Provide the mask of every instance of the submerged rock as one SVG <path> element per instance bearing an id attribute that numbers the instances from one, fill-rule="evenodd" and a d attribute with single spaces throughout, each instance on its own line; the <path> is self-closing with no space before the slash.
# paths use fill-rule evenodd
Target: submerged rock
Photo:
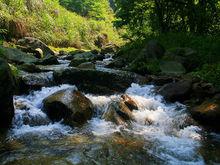
<path id="1" fill-rule="evenodd" d="M 63 119 L 65 123 L 70 125 L 72 126 L 84 124 L 87 120 L 91 119 L 92 115 L 93 115 L 94 109 L 92 102 L 80 92 L 73 88 L 67 88 L 69 89 L 62 90 L 55 93 L 48 97 L 43 100 L 43 109 L 50 119 L 54 121 L 59 121 Z"/>
<path id="2" fill-rule="evenodd" d="M 0 59 L 0 128 L 6 128 L 10 127 L 14 114 L 13 97 L 15 86 L 15 84 L 13 76 L 10 68 L 8 64 L 2 59 Z"/>
<path id="3" fill-rule="evenodd" d="M 161 95 L 165 98 L 165 100 L 173 102 L 178 101 L 183 101 L 188 98 L 189 98 L 190 93 L 192 86 L 192 81 L 190 80 L 182 80 L 178 82 L 170 83 L 166 84 L 159 89 L 158 92 Z"/>
<path id="4" fill-rule="evenodd" d="M 70 69 L 66 69 L 54 72 L 54 80 L 55 80 L 57 84 L 70 84 L 77 85 L 78 88 L 86 92 L 108 94 L 113 94 L 116 92 L 123 92 L 133 83 L 137 83 L 142 84 L 146 83 L 146 78 L 141 76 L 134 73 L 122 71 L 103 69 L 105 70 L 99 69 L 101 70 L 93 69 L 88 69 L 72 68 L 68 68 Z"/>

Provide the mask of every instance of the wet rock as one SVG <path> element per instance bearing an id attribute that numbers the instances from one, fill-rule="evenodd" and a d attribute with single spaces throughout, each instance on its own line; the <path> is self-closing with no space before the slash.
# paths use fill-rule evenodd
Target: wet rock
<path id="1" fill-rule="evenodd" d="M 120 102 L 114 101 L 116 102 L 113 102 L 108 106 L 107 111 L 103 114 L 102 118 L 106 120 L 106 121 L 110 121 L 116 123 L 118 125 L 127 125 L 127 123 L 125 122 L 129 121 L 134 120 L 134 118 L 132 112 L 126 105 L 123 101 L 118 101 Z"/>
<path id="2" fill-rule="evenodd" d="M 41 69 L 34 64 L 30 63 L 31 64 L 23 64 L 17 67 L 20 68 L 18 69 L 31 73 L 37 73 L 41 72 Z"/>
<path id="3" fill-rule="evenodd" d="M 44 65 L 54 65 L 59 64 L 59 63 L 57 59 L 58 58 L 52 55 L 49 55 L 45 57 L 44 58 L 39 60 L 37 63 L 37 64 Z"/>
<path id="4" fill-rule="evenodd" d="M 138 108 L 137 103 L 130 97 L 126 94 L 122 95 L 121 94 L 121 98 L 123 99 L 123 101 L 125 104 L 131 111 L 139 109 Z"/>
<path id="5" fill-rule="evenodd" d="M 17 44 L 21 46 L 26 47 L 26 48 L 31 50 L 35 50 L 39 48 L 43 51 L 44 56 L 50 55 L 54 55 L 54 52 L 44 43 L 38 39 L 30 37 L 25 37 L 25 38 L 18 40 Z"/>
<path id="6" fill-rule="evenodd" d="M 162 73 L 169 75 L 180 75 L 185 73 L 186 71 L 186 70 L 182 64 L 176 61 L 161 61 L 160 64 L 160 68 Z"/>
<path id="7" fill-rule="evenodd" d="M 200 81 L 201 82 L 198 82 L 194 83 L 192 87 L 193 95 L 198 98 L 210 97 L 211 96 L 215 95 L 215 94 L 217 91 L 215 87 L 210 83 L 208 83 Z"/>
<path id="8" fill-rule="evenodd" d="M 83 58 L 78 58 L 76 59 L 71 60 L 70 64 L 69 65 L 69 66 L 74 67 L 76 67 L 83 63 L 87 62 L 89 61 Z"/>
<path id="9" fill-rule="evenodd" d="M 125 59 L 121 58 L 117 58 L 115 59 L 106 66 L 106 67 L 111 68 L 121 68 L 125 67 L 127 63 Z"/>
<path id="10" fill-rule="evenodd" d="M 141 76 L 134 73 L 122 71 L 101 69 L 86 69 L 72 68 L 68 68 L 70 69 L 66 69 L 54 72 L 54 80 L 55 80 L 57 84 L 66 84 L 64 83 L 77 85 L 78 88 L 83 91 L 97 94 L 115 94 L 115 92 L 123 92 L 133 83 L 138 83 L 143 84 L 147 82 L 146 78 Z"/>
<path id="11" fill-rule="evenodd" d="M 214 99 L 207 100 L 205 101 L 200 105 L 190 109 L 190 113 L 191 113 L 193 118 L 198 121 L 205 125 L 206 126 L 211 126 L 212 128 L 220 130 L 220 119 L 219 121 L 220 115 L 220 99 L 212 98 Z"/>
<path id="12" fill-rule="evenodd" d="M 96 67 L 94 63 L 90 62 L 85 62 L 87 63 L 83 63 L 77 66 L 77 68 L 86 69 L 95 69 Z"/>
<path id="13" fill-rule="evenodd" d="M 20 72 L 17 78 L 19 82 L 19 86 L 23 92 L 28 91 L 28 90 L 39 89 L 42 87 L 46 87 L 50 86 L 55 85 L 53 79 L 53 72 L 46 72 L 34 73 Z M 23 90 L 24 88 L 24 91 Z"/>
<path id="14" fill-rule="evenodd" d="M 187 99 L 188 98 L 189 98 L 190 93 L 192 86 L 192 81 L 190 80 L 180 80 L 182 81 L 166 84 L 159 89 L 158 92 L 159 94 L 163 96 L 165 100 L 173 102 L 178 101 L 183 101 Z"/>
<path id="15" fill-rule="evenodd" d="M 12 48 L 7 48 L 0 46 L 0 52 L 1 50 L 0 57 L 6 60 L 11 63 L 21 64 L 26 63 L 35 63 L 39 60 L 37 58 L 32 55 L 25 53 L 18 49 Z"/>
<path id="16" fill-rule="evenodd" d="M 154 85 L 161 86 L 165 85 L 166 84 L 174 82 L 179 81 L 179 78 L 178 77 L 170 76 L 160 76 L 151 75 L 147 76 L 148 81 L 154 84 Z"/>
<path id="17" fill-rule="evenodd" d="M 92 117 L 94 110 L 92 102 L 81 93 L 73 88 L 69 88 L 69 89 L 62 90 L 55 93 L 48 97 L 43 100 L 43 109 L 51 120 L 55 121 L 59 121 L 63 119 L 65 123 L 70 125 L 72 126 L 84 124 L 88 120 Z"/>
<path id="18" fill-rule="evenodd" d="M 13 96 L 15 88 L 15 84 L 13 76 L 10 68 L 6 61 L 5 61 L 2 59 L 0 59 L 0 128 L 6 128 L 10 127 L 14 115 Z"/>
<path id="19" fill-rule="evenodd" d="M 33 49 L 21 46 L 17 45 L 17 48 L 26 53 L 32 53 L 36 58 L 40 59 L 44 57 L 43 51 L 39 48 L 35 49 Z"/>
<path id="20" fill-rule="evenodd" d="M 79 53 L 74 55 L 74 59 L 85 59 L 89 61 L 93 60 L 96 56 L 96 55 L 91 52 L 85 52 L 83 53 Z"/>

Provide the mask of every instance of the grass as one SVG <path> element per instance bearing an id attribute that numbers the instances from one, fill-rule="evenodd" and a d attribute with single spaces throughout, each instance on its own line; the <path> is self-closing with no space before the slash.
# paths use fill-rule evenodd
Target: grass
<path id="1" fill-rule="evenodd" d="M 24 0 L 0 0 L 0 23 L 5 26 L 0 28 L 8 30 L 9 21 L 13 20 L 17 22 L 21 22 L 25 27 L 29 35 L 36 37 L 48 44 L 57 47 L 75 47 L 79 48 L 82 47 L 91 49 L 95 47 L 94 42 L 98 34 L 104 33 L 108 34 L 110 40 L 115 42 L 116 44 L 120 45 L 122 42 L 116 30 L 111 22 L 107 20 L 98 21 L 91 19 L 83 17 L 73 12 L 70 12 L 60 5 L 58 0 L 43 0 L 45 1 L 37 0 L 33 0 L 28 3 Z"/>

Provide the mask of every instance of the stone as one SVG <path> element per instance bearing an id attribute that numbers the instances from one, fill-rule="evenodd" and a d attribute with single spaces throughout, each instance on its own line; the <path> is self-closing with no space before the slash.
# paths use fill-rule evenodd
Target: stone
<path id="1" fill-rule="evenodd" d="M 205 126 L 211 126 L 211 128 L 220 130 L 220 119 L 219 121 L 220 115 L 220 100 L 218 99 L 213 98 L 205 101 L 200 105 L 190 109 L 190 112 L 192 116 L 195 120 L 200 122 Z"/>
<path id="2" fill-rule="evenodd" d="M 0 129 L 9 128 L 11 124 L 12 120 L 14 116 L 13 96 L 15 89 L 15 82 L 10 68 L 6 61 L 0 58 Z"/>
<path id="3" fill-rule="evenodd" d="M 161 61 L 160 64 L 160 68 L 162 73 L 164 73 L 168 75 L 180 75 L 185 73 L 186 71 L 186 70 L 182 64 L 176 61 Z"/>
<path id="4" fill-rule="evenodd" d="M 138 110 L 138 107 L 136 102 L 130 97 L 126 94 L 122 95 L 121 94 L 121 98 L 123 99 L 123 101 L 128 108 L 132 111 L 134 110 Z"/>
<path id="5" fill-rule="evenodd" d="M 104 70 L 98 68 L 96 69 L 89 69 L 71 68 L 67 68 L 69 69 L 64 69 L 59 71 L 55 71 L 54 74 L 54 79 L 57 84 L 72 84 L 77 85 L 78 88 L 83 91 L 95 94 L 114 94 L 118 92 L 124 92 L 132 83 L 136 83 L 143 84 L 147 82 L 146 78 L 137 74 L 130 72 L 114 70 L 108 70 L 104 69 Z"/>
<path id="6" fill-rule="evenodd" d="M 77 66 L 77 68 L 86 69 L 95 69 L 96 67 L 94 63 L 90 62 L 85 62 L 87 63 L 83 63 Z"/>
<path id="7" fill-rule="evenodd" d="M 92 102 L 80 92 L 78 91 L 74 88 L 69 88 L 57 92 L 48 97 L 43 100 L 43 110 L 48 116 L 52 121 L 59 121 L 63 119 L 65 123 L 71 126 L 77 126 L 85 123 L 90 119 L 92 118 L 94 112 L 94 108 Z"/>
<path id="8" fill-rule="evenodd" d="M 35 63 L 39 60 L 37 58 L 32 55 L 25 53 L 18 49 L 14 48 L 7 48 L 0 46 L 0 57 L 5 59 L 6 60 L 10 63 L 22 64 L 25 63 Z"/>
<path id="9" fill-rule="evenodd" d="M 89 61 L 83 58 L 78 58 L 76 59 L 72 59 L 69 65 L 71 67 L 76 67 L 83 63 L 88 62 Z"/>
<path id="10" fill-rule="evenodd" d="M 35 50 L 39 48 L 43 51 L 44 57 L 48 55 L 54 55 L 55 53 L 44 43 L 40 40 L 36 38 L 30 37 L 25 37 L 25 38 L 18 40 L 17 44 L 21 46 L 25 47 L 29 49 Z"/>
<path id="11" fill-rule="evenodd" d="M 190 80 L 180 80 L 180 81 L 172 83 L 165 84 L 165 85 L 161 87 L 158 91 L 159 94 L 163 96 L 165 100 L 173 102 L 178 101 L 183 101 L 190 97 L 190 94 L 192 86 L 192 81 Z"/>

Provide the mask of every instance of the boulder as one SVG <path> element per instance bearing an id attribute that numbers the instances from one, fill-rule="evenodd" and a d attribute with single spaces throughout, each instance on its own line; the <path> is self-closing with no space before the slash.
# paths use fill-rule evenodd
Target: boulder
<path id="1" fill-rule="evenodd" d="M 180 75 L 185 73 L 186 71 L 186 70 L 182 64 L 176 61 L 161 61 L 160 64 L 160 68 L 162 73 L 169 75 Z"/>
<path id="2" fill-rule="evenodd" d="M 198 82 L 195 82 L 192 87 L 193 95 L 197 98 L 202 98 L 209 97 L 215 95 L 215 94 L 217 91 L 217 89 L 212 85 L 214 84 L 204 82 L 202 81 Z"/>
<path id="3" fill-rule="evenodd" d="M 167 51 L 165 56 L 163 57 L 166 59 L 171 61 L 175 61 L 181 63 L 183 65 L 187 72 L 188 72 L 192 71 L 199 66 L 197 56 L 198 58 L 198 53 L 194 50 L 190 48 L 175 48 L 175 49 Z"/>
<path id="4" fill-rule="evenodd" d="M 55 53 L 44 43 L 38 39 L 30 37 L 25 37 L 25 38 L 18 40 L 17 44 L 21 46 L 25 47 L 30 50 L 35 50 L 39 48 L 43 51 L 44 56 L 50 55 L 54 55 Z"/>
<path id="5" fill-rule="evenodd" d="M 95 57 L 96 59 L 96 55 L 91 52 L 82 52 L 84 53 L 79 53 L 74 55 L 74 59 L 84 59 L 90 61 L 94 59 Z"/>
<path id="6" fill-rule="evenodd" d="M 2 59 L 0 59 L 0 129 L 5 128 L 9 128 L 11 124 L 14 115 L 13 96 L 15 88 L 15 82 L 10 68 L 6 61 L 5 61 Z"/>
<path id="7" fill-rule="evenodd" d="M 41 69 L 37 66 L 35 64 L 29 63 L 30 64 L 26 63 L 28 64 L 23 64 L 17 67 L 20 68 L 18 69 L 31 73 L 37 73 L 41 72 Z"/>
<path id="8" fill-rule="evenodd" d="M 131 111 L 136 110 L 138 110 L 138 107 L 136 102 L 130 97 L 126 94 L 122 95 L 121 96 L 121 97 L 124 103 Z"/>
<path id="9" fill-rule="evenodd" d="M 58 61 L 56 56 L 50 55 L 47 56 L 41 59 L 37 62 L 37 64 L 44 65 L 55 65 L 59 64 L 59 61 Z"/>
<path id="10" fill-rule="evenodd" d="M 110 121 L 116 123 L 118 125 L 127 125 L 127 122 L 130 121 L 134 120 L 134 117 L 132 113 L 131 109 L 129 109 L 127 105 L 122 100 L 120 101 L 115 101 L 110 104 L 109 105 L 106 112 L 103 114 L 102 118 L 106 120 L 106 121 Z"/>
<path id="11" fill-rule="evenodd" d="M 35 49 L 25 47 L 17 45 L 16 47 L 22 51 L 26 53 L 32 53 L 36 58 L 40 59 L 44 57 L 43 51 L 39 48 Z"/>
<path id="12" fill-rule="evenodd" d="M 65 123 L 74 126 L 83 124 L 93 116 L 94 108 L 92 102 L 80 92 L 78 91 L 74 88 L 69 88 L 57 92 L 48 97 L 43 100 L 43 110 L 48 116 L 51 120 L 55 121 L 59 121 L 63 119 Z"/>
<path id="13" fill-rule="evenodd" d="M 106 67 L 111 68 L 121 68 L 125 67 L 127 63 L 125 59 L 121 58 L 117 58 L 115 59 L 106 66 Z"/>
<path id="14" fill-rule="evenodd" d="M 211 126 L 212 128 L 220 130 L 220 99 L 218 98 L 214 98 L 212 99 L 204 101 L 201 105 L 200 105 L 190 109 L 190 112 L 192 116 L 195 120 L 200 122 L 206 126 Z"/>
<path id="15" fill-rule="evenodd" d="M 6 60 L 11 63 L 21 64 L 26 63 L 35 63 L 39 60 L 37 58 L 32 55 L 25 53 L 18 49 L 12 48 L 7 48 L 0 46 L 0 57 L 5 59 Z"/>
<path id="16" fill-rule="evenodd" d="M 159 94 L 163 96 L 165 100 L 173 102 L 178 101 L 183 101 L 189 98 L 192 86 L 192 81 L 190 80 L 182 80 L 180 81 L 166 84 L 159 89 L 158 92 Z"/>
<path id="17" fill-rule="evenodd" d="M 146 78 L 137 74 L 130 72 L 114 70 L 102 69 L 88 69 L 72 68 L 68 68 L 59 71 L 55 71 L 54 74 L 54 79 L 57 84 L 66 84 L 64 83 L 77 85 L 78 88 L 83 91 L 98 94 L 102 93 L 103 94 L 114 94 L 118 92 L 124 92 L 132 83 L 136 83 L 143 84 L 147 82 Z"/>
<path id="18" fill-rule="evenodd" d="M 88 62 L 89 61 L 83 58 L 78 58 L 76 59 L 72 59 L 69 65 L 71 67 L 76 67 L 83 63 Z"/>
<path id="19" fill-rule="evenodd" d="M 85 62 L 87 63 L 83 63 L 77 66 L 78 68 L 85 69 L 95 69 L 96 67 L 96 65 L 94 63 L 90 62 Z"/>

